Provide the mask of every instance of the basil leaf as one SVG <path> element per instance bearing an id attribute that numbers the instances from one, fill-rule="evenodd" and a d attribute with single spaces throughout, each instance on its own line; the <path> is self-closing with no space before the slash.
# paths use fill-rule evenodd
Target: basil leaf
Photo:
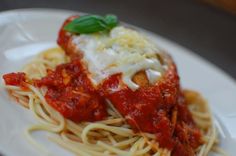
<path id="1" fill-rule="evenodd" d="M 118 21 L 117 16 L 110 14 L 111 15 L 106 15 L 105 17 L 105 21 L 110 29 L 111 29 L 117 25 L 118 23 Z"/>
<path id="2" fill-rule="evenodd" d="M 105 18 L 101 16 L 95 15 L 85 15 L 87 16 L 82 16 L 78 18 L 75 19 L 69 23 L 64 27 L 65 30 L 72 33 L 86 34 L 93 33 L 101 31 L 109 30 L 118 24 L 117 17 L 113 15 L 109 15 L 105 16 Z"/>

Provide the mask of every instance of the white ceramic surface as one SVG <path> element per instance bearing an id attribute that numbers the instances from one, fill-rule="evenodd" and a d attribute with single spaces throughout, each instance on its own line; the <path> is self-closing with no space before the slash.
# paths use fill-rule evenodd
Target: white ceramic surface
<path id="1" fill-rule="evenodd" d="M 181 79 L 182 86 L 185 88 L 189 88 L 197 90 L 203 94 L 206 99 L 207 99 L 214 114 L 215 122 L 220 131 L 220 135 L 221 147 L 225 149 L 228 153 L 228 154 L 233 156 L 236 151 L 236 85 L 235 81 L 222 71 L 217 68 L 207 61 L 201 58 L 189 50 L 159 36 L 140 29 L 143 32 L 148 34 L 159 46 L 170 53 L 176 61 Z M 56 45 L 57 32 L 65 18 L 76 13 L 70 11 L 46 9 L 27 9 L 23 10 L 14 10 L 0 13 L 0 76 L 6 73 L 20 70 L 22 66 L 30 60 L 34 55 L 43 50 Z M 0 151 L 8 156 L 23 156 L 28 155 L 30 156 L 45 155 L 27 141 L 24 134 L 25 129 L 30 125 L 37 123 L 30 111 L 28 111 L 17 104 L 12 99 L 11 100 L 6 92 L 1 85 L 0 90 Z M 49 135 L 42 132 L 38 132 L 32 135 L 47 148 L 53 155 L 61 156 L 72 155 L 47 139 Z"/>

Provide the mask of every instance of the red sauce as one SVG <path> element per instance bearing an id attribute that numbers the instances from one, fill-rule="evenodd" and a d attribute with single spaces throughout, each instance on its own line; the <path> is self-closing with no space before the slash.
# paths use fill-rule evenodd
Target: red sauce
<path id="1" fill-rule="evenodd" d="M 121 81 L 121 75 L 114 75 L 109 78 L 103 83 L 102 87 L 102 91 L 106 98 L 110 100 L 111 102 L 126 119 L 131 126 L 133 130 L 138 131 L 147 132 L 156 134 L 156 138 L 160 145 L 160 147 L 164 147 L 173 150 L 172 155 L 177 156 L 182 156 L 181 152 L 189 156 L 194 154 L 193 150 L 201 144 L 201 136 L 200 132 L 196 127 L 194 123 L 191 115 L 187 107 L 184 99 L 181 94 L 179 83 L 179 78 L 174 64 L 173 63 L 160 81 L 155 85 L 141 88 L 133 92 L 132 90 L 127 87 L 115 92 L 111 92 L 118 89 L 120 85 L 123 85 Z M 177 110 L 177 120 L 172 122 L 172 113 Z"/>
<path id="2" fill-rule="evenodd" d="M 101 120 L 107 116 L 104 98 L 100 96 L 97 91 L 92 85 L 86 74 L 79 60 L 76 59 L 69 63 L 57 66 L 56 71 L 48 71 L 48 75 L 40 80 L 35 80 L 35 85 L 40 86 L 47 86 L 48 90 L 45 96 L 46 99 L 49 104 L 63 115 L 63 116 L 76 122 L 85 121 L 92 121 Z"/>
<path id="3" fill-rule="evenodd" d="M 73 20 L 74 19 L 78 17 L 79 16 L 73 16 L 69 17 L 63 24 L 62 27 L 59 32 L 58 35 L 57 43 L 64 49 L 67 49 L 68 47 L 68 43 L 71 37 L 71 34 L 64 30 L 63 27 Z"/>
<path id="4" fill-rule="evenodd" d="M 10 73 L 3 75 L 3 79 L 4 79 L 6 85 L 11 85 L 20 87 L 25 90 L 29 87 L 26 86 L 27 83 L 25 82 L 27 81 L 26 78 L 26 74 L 22 72 L 13 73 L 15 72 L 11 73 Z"/>

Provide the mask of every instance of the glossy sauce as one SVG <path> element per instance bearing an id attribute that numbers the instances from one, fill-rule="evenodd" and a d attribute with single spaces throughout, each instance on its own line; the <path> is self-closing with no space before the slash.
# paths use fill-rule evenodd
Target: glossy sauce
<path id="1" fill-rule="evenodd" d="M 106 98 L 110 100 L 111 102 L 117 109 L 125 118 L 134 131 L 139 132 L 147 132 L 156 134 L 156 138 L 160 145 L 160 147 L 169 148 L 167 149 L 173 150 L 172 155 L 175 156 L 187 156 L 194 155 L 194 149 L 198 147 L 201 143 L 201 136 L 200 132 L 196 127 L 191 115 L 186 105 L 185 100 L 181 93 L 179 83 L 179 78 L 174 64 L 172 64 L 167 71 L 162 79 L 155 85 L 143 87 L 135 91 L 133 91 L 127 87 L 118 91 L 112 92 L 117 89 L 122 82 L 120 80 L 120 75 L 115 75 L 111 77 L 104 82 L 102 86 L 102 91 Z M 176 119 L 173 120 L 173 115 L 176 114 Z"/>
<path id="2" fill-rule="evenodd" d="M 10 73 L 3 75 L 3 79 L 4 79 L 6 85 L 9 85 L 21 87 L 21 89 L 26 90 L 28 89 L 27 84 L 26 74 L 22 72 L 15 73 L 13 72 L 11 73 Z"/>
<path id="3" fill-rule="evenodd" d="M 76 122 L 85 121 L 95 121 L 104 119 L 107 115 L 106 111 L 105 102 L 103 97 L 99 96 L 98 92 L 93 87 L 81 65 L 79 60 L 76 59 L 69 63 L 57 66 L 55 71 L 48 71 L 48 75 L 40 80 L 34 80 L 35 85 L 40 87 L 43 86 L 47 86 L 48 91 L 46 93 L 45 97 L 48 103 L 65 117 L 72 120 Z"/>

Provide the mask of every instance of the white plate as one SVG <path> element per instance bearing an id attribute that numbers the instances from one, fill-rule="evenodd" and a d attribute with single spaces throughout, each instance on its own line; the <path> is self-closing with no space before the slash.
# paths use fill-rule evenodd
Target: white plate
<path id="1" fill-rule="evenodd" d="M 172 54 L 177 64 L 183 87 L 197 90 L 201 92 L 209 102 L 211 108 L 214 114 L 216 124 L 220 130 L 220 135 L 221 147 L 225 149 L 230 155 L 234 155 L 236 151 L 236 85 L 235 81 L 222 71 L 217 68 L 210 63 L 196 55 L 189 50 L 159 36 L 140 29 L 154 39 L 155 42 L 161 47 Z M 65 18 L 76 12 L 70 12 L 72 11 L 44 9 L 28 9 L 24 10 L 16 10 L 0 13 L 0 75 L 6 73 L 20 70 L 22 66 L 40 51 L 53 46 L 56 44 L 57 33 L 61 25 Z M 8 156 L 42 155 L 42 153 L 28 142 L 25 137 L 24 132 L 25 129 L 36 122 L 31 112 L 23 108 L 10 99 L 6 91 L 1 86 L 0 91 L 0 151 Z M 71 155 L 70 153 L 47 140 L 47 135 L 39 132 L 33 136 L 47 147 L 55 155 L 60 156 Z"/>

